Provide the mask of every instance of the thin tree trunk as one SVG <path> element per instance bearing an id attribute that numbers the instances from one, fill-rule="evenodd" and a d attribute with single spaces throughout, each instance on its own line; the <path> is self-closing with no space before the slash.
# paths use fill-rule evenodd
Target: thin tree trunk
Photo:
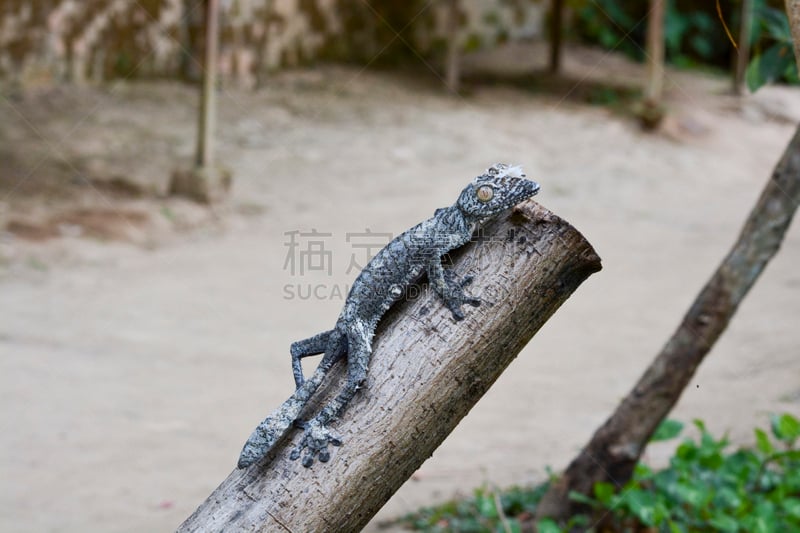
<path id="1" fill-rule="evenodd" d="M 446 24 L 447 42 L 446 77 L 446 83 L 449 90 L 453 93 L 458 93 L 460 82 L 460 41 L 459 37 L 460 15 L 459 0 L 447 0 Z"/>
<path id="2" fill-rule="evenodd" d="M 469 291 L 483 300 L 480 307 L 467 309 L 466 320 L 456 323 L 428 290 L 412 301 L 395 306 L 381 322 L 373 344 L 374 352 L 366 387 L 360 391 L 334 429 L 344 437 L 343 446 L 334 449 L 329 463 L 316 463 L 307 469 L 287 457 L 300 432 L 295 430 L 265 459 L 245 470 L 234 470 L 181 527 L 179 532 L 254 531 L 341 532 L 359 531 L 413 472 L 428 458 L 550 316 L 590 274 L 600 269 L 600 260 L 588 242 L 572 226 L 530 200 L 499 221 L 489 224 L 480 237 L 453 254 L 455 273 L 475 277 Z M 324 399 L 334 393 L 344 375 L 342 363 L 329 374 L 328 385 L 308 412 L 313 413 Z"/>
<path id="3" fill-rule="evenodd" d="M 785 0 L 787 14 L 789 19 L 794 46 L 795 58 L 798 65 L 798 70 L 800 70 L 800 0 Z"/>
<path id="4" fill-rule="evenodd" d="M 213 147 L 216 106 L 216 82 L 218 35 L 218 22 L 219 0 L 205 0 L 204 52 L 203 71 L 203 81 L 199 116 L 198 139 L 196 159 L 196 166 L 203 168 L 209 168 L 213 166 Z"/>
<path id="5" fill-rule="evenodd" d="M 753 17 L 752 0 L 741 0 L 740 29 L 734 76 L 734 84 L 733 88 L 736 95 L 742 95 L 744 92 L 745 73 L 750 59 L 750 45 L 752 21 Z"/>
<path id="6" fill-rule="evenodd" d="M 663 89 L 664 67 L 664 24 L 665 0 L 651 0 L 647 26 L 646 50 L 647 56 L 647 80 L 644 94 L 646 102 L 655 106 L 661 102 Z"/>
<path id="7" fill-rule="evenodd" d="M 552 74 L 559 74 L 561 67 L 562 37 L 563 35 L 563 0 L 552 0 L 551 7 L 550 32 L 549 31 L 550 43 L 549 72 Z"/>
<path id="8" fill-rule="evenodd" d="M 604 481 L 621 486 L 630 479 L 632 472 L 653 432 L 673 407 L 700 364 L 727 326 L 741 302 L 769 261 L 777 252 L 800 201 L 800 128 L 798 128 L 747 220 L 736 243 L 691 306 L 680 325 L 653 362 L 608 420 L 597 431 L 557 482 L 553 483 L 543 499 L 537 512 L 537 519 L 547 516 L 562 519 L 579 511 L 581 507 L 568 499 L 571 490 L 590 496 L 596 482 Z"/>

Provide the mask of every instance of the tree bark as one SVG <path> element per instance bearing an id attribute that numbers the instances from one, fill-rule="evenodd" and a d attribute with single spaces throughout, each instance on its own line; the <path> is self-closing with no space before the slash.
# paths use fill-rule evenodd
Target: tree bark
<path id="1" fill-rule="evenodd" d="M 798 66 L 798 70 L 800 70 L 800 0 L 785 0 L 787 14 L 790 24 L 794 47 L 795 57 Z"/>
<path id="2" fill-rule="evenodd" d="M 654 431 L 678 400 L 700 364 L 725 329 L 743 299 L 769 261 L 778 251 L 800 201 L 800 128 L 798 128 L 747 220 L 734 246 L 693 303 L 678 328 L 632 390 L 570 465 L 558 481 L 552 484 L 537 510 L 537 518 L 549 517 L 563 519 L 581 510 L 581 506 L 569 500 L 569 493 L 573 491 L 592 496 L 595 483 L 602 481 L 621 487 L 630 479 L 634 468 Z"/>
<path id="3" fill-rule="evenodd" d="M 396 305 L 381 322 L 373 344 L 374 352 L 366 388 L 360 391 L 334 428 L 345 438 L 342 447 L 333 448 L 331 461 L 306 468 L 288 458 L 290 448 L 299 440 L 300 431 L 294 431 L 262 461 L 245 470 L 235 470 L 181 526 L 178 531 L 252 531 L 347 532 L 360 530 L 391 496 L 434 451 L 544 323 L 588 276 L 601 268 L 599 257 L 578 230 L 534 202 L 528 200 L 498 221 L 489 224 L 477 238 L 453 254 L 455 273 L 475 277 L 468 291 L 482 300 L 481 307 L 466 309 L 466 319 L 457 323 L 425 286 L 417 297 Z M 317 393 L 317 400 L 302 416 L 315 412 L 321 402 L 335 392 L 344 377 L 343 362 L 331 371 L 327 385 Z"/>

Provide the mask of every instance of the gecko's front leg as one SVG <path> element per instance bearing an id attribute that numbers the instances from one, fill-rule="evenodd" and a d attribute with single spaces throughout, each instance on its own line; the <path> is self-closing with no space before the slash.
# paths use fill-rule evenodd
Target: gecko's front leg
<path id="1" fill-rule="evenodd" d="M 450 270 L 444 270 L 441 261 L 438 257 L 428 265 L 428 277 L 431 285 L 447 307 L 452 313 L 454 320 L 458 321 L 463 320 L 465 316 L 461 308 L 465 303 L 474 307 L 479 306 L 481 302 L 479 298 L 471 297 L 465 293 L 464 288 L 472 282 L 473 277 L 467 277 L 460 281 L 456 279 L 454 273 Z"/>

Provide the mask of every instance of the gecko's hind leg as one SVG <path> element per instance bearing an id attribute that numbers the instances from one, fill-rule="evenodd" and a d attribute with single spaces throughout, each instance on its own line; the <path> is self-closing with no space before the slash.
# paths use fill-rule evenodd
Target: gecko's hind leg
<path id="1" fill-rule="evenodd" d="M 305 380 L 302 369 L 301 362 L 302 358 L 323 353 L 327 350 L 331 336 L 336 330 L 329 330 L 309 338 L 292 343 L 290 348 L 290 352 L 292 360 L 292 366 L 295 383 L 298 389 Z"/>
<path id="2" fill-rule="evenodd" d="M 290 459 L 295 460 L 305 451 L 302 461 L 303 466 L 310 467 L 317 456 L 321 462 L 326 462 L 330 459 L 329 444 L 336 446 L 341 445 L 343 439 L 328 427 L 329 423 L 339 417 L 366 380 L 368 368 L 372 353 L 371 344 L 371 328 L 367 325 L 358 321 L 347 327 L 347 337 L 342 339 L 346 344 L 348 372 L 347 380 L 339 394 L 327 404 L 323 408 L 312 420 L 300 424 L 306 430 L 300 442 L 290 455 Z"/>

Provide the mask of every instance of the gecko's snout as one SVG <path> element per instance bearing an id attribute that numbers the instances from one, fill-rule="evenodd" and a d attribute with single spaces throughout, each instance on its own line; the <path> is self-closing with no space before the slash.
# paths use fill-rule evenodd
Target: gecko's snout
<path id="1" fill-rule="evenodd" d="M 531 180 L 524 180 L 528 183 L 526 183 L 528 195 L 528 197 L 532 197 L 538 193 L 540 189 L 540 185 L 536 182 Z"/>

